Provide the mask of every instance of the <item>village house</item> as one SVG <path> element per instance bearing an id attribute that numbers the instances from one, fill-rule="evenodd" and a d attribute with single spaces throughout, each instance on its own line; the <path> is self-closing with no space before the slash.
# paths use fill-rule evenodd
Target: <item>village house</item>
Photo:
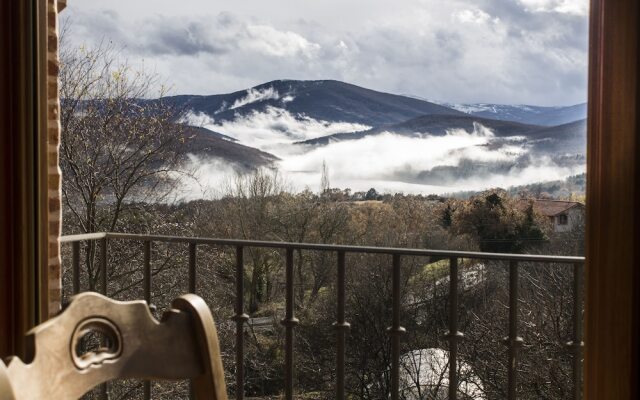
<path id="1" fill-rule="evenodd" d="M 552 224 L 554 232 L 570 232 L 580 227 L 584 223 L 585 213 L 585 207 L 583 203 L 572 201 L 555 200 L 545 199 L 535 199 L 533 203 L 534 211 L 539 214 L 548 217 Z"/>

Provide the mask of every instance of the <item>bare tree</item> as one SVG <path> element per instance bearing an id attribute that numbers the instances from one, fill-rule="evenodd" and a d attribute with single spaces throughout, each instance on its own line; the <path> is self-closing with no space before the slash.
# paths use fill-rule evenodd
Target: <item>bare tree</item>
<path id="1" fill-rule="evenodd" d="M 329 170 L 325 160 L 323 160 L 322 166 L 321 179 L 320 190 L 320 194 L 321 196 L 329 193 L 330 189 Z"/>
<path id="2" fill-rule="evenodd" d="M 142 202 L 156 202 L 169 193 L 180 169 L 181 144 L 187 139 L 185 130 L 177 123 L 179 112 L 162 99 L 166 89 L 160 84 L 157 75 L 133 68 L 122 60 L 112 44 L 103 43 L 94 48 L 68 46 L 62 35 L 60 83 L 62 133 L 61 137 L 60 162 L 63 178 L 62 192 L 66 218 L 64 230 L 68 233 L 86 233 L 116 230 L 124 212 Z M 94 268 L 95 246 L 87 246 L 86 261 L 89 277 L 89 288 L 94 289 L 97 272 Z M 148 100 L 157 96 L 159 100 Z"/>

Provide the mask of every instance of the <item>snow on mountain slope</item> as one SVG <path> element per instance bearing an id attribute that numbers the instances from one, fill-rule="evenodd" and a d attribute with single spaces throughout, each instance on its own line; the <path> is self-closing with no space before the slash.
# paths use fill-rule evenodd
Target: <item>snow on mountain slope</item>
<path id="1" fill-rule="evenodd" d="M 586 118 L 586 103 L 569 106 L 547 107 L 524 105 L 507 105 L 482 103 L 470 104 L 445 104 L 444 105 L 462 112 L 479 117 L 511 121 L 534 125 L 553 126 L 581 120 Z"/>
<path id="2" fill-rule="evenodd" d="M 448 115 L 463 115 L 463 113 L 445 106 L 409 97 L 380 92 L 339 81 L 326 80 L 312 81 L 279 80 L 262 84 L 249 89 L 227 94 L 204 96 L 185 95 L 168 97 L 162 100 L 172 103 L 178 107 L 189 109 L 196 113 L 205 114 L 219 122 L 235 120 L 238 116 L 243 117 L 257 113 L 267 112 L 268 108 L 282 108 L 295 117 L 310 118 L 320 121 L 354 123 L 375 126 L 402 122 L 414 117 L 437 114 Z"/>
<path id="3" fill-rule="evenodd" d="M 337 81 L 305 81 L 277 80 L 234 93 L 206 96 L 175 96 L 162 99 L 187 112 L 181 123 L 205 128 L 212 132 L 203 132 L 204 137 L 214 134 L 219 137 L 219 141 L 207 140 L 208 153 L 215 156 L 208 161 L 202 152 L 195 162 L 206 177 L 211 177 L 231 173 L 220 160 L 220 154 L 237 165 L 245 152 L 252 165 L 278 168 L 297 190 L 319 184 L 324 164 L 329 168 L 331 184 L 335 187 L 368 190 L 371 186 L 383 191 L 401 191 L 417 193 L 439 193 L 532 183 L 547 179 L 561 179 L 584 171 L 584 144 L 586 139 L 584 118 L 585 104 L 567 107 L 543 107 L 520 105 L 474 104 L 448 105 L 411 97 L 384 93 Z M 224 146 L 224 141 L 232 141 L 241 146 Z"/>

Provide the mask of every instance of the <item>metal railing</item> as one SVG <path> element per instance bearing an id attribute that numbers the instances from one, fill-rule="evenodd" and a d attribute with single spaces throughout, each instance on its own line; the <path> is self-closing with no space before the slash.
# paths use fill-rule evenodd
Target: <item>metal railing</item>
<path id="1" fill-rule="evenodd" d="M 294 399 L 294 350 L 293 345 L 295 329 L 299 322 L 295 316 L 294 281 L 294 250 L 333 252 L 337 257 L 336 333 L 336 399 L 345 400 L 345 358 L 346 336 L 350 326 L 345 317 L 345 304 L 346 254 L 355 253 L 391 255 L 392 261 L 392 318 L 388 333 L 391 339 L 391 400 L 400 400 L 400 336 L 407 331 L 400 325 L 401 295 L 401 277 L 402 257 L 414 256 L 423 257 L 435 257 L 449 260 L 449 302 L 448 331 L 445 336 L 449 344 L 448 387 L 448 399 L 455 400 L 458 396 L 458 343 L 463 336 L 458 327 L 459 270 L 458 259 L 466 259 L 509 262 L 508 309 L 508 336 L 503 340 L 508 349 L 507 371 L 507 399 L 517 399 L 517 381 L 518 351 L 523 344 L 518 328 L 518 297 L 519 263 L 525 262 L 562 264 L 573 267 L 572 338 L 566 346 L 572 353 L 573 384 L 572 395 L 574 399 L 582 399 L 582 350 L 583 346 L 582 313 L 584 257 L 471 252 L 458 251 L 340 245 L 185 237 L 115 233 L 94 233 L 60 237 L 61 243 L 69 243 L 72 247 L 72 271 L 73 293 L 80 292 L 80 243 L 97 240 L 101 247 L 99 263 L 102 290 L 106 295 L 107 281 L 107 256 L 109 239 L 130 240 L 143 242 L 143 284 L 145 300 L 151 305 L 151 242 L 178 243 L 188 244 L 189 292 L 195 292 L 197 283 L 196 250 L 198 245 L 210 245 L 236 248 L 235 284 L 236 300 L 233 320 L 236 324 L 236 384 L 235 399 L 244 400 L 245 375 L 244 370 L 244 326 L 250 317 L 245 313 L 244 296 L 244 263 L 243 256 L 245 248 L 263 248 L 282 249 L 285 253 L 285 315 L 281 323 L 285 328 L 285 347 L 284 384 L 285 399 L 290 400 Z M 150 383 L 144 382 L 144 399 L 150 399 Z M 106 395 L 106 385 L 101 392 Z"/>

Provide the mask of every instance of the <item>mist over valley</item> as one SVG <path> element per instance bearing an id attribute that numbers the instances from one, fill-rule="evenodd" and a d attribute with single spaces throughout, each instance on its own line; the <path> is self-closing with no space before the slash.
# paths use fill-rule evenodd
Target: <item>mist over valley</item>
<path id="1" fill-rule="evenodd" d="M 206 96 L 182 95 L 153 100 L 167 102 L 185 112 L 179 122 L 195 132 L 187 146 L 189 168 L 196 171 L 197 184 L 185 183 L 180 195 L 186 198 L 213 197 L 221 194 L 222 188 L 237 176 L 262 168 L 277 170 L 293 190 L 319 190 L 323 167 L 328 171 L 331 187 L 365 192 L 372 187 L 382 193 L 438 194 L 531 184 L 537 182 L 559 180 L 584 172 L 586 143 L 585 104 L 562 107 L 440 104 L 413 97 L 384 93 L 337 81 L 310 81 L 278 80 L 234 93 Z"/>

